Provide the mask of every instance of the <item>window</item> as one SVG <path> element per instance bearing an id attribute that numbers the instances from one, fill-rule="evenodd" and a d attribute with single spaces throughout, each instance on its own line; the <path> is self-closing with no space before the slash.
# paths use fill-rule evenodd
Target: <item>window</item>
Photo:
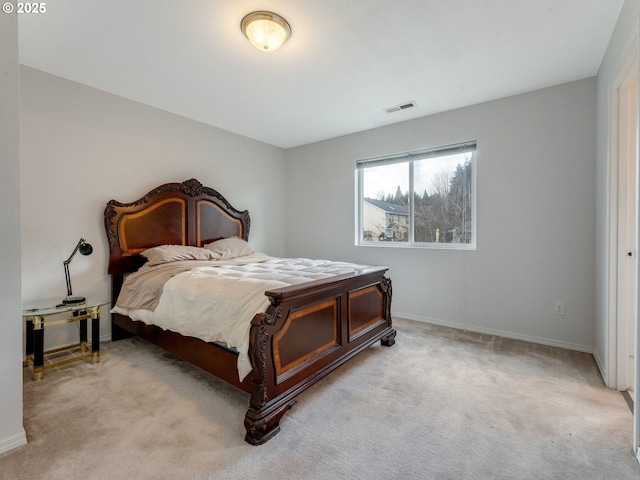
<path id="1" fill-rule="evenodd" d="M 476 142 L 460 144 L 384 157 L 356 161 L 357 187 L 357 244 L 362 245 L 454 248 L 463 249 L 476 249 L 475 187 L 476 163 Z"/>

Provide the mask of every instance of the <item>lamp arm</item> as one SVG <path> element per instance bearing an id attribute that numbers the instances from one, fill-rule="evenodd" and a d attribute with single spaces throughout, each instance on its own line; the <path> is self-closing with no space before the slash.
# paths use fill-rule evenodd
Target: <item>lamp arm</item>
<path id="1" fill-rule="evenodd" d="M 69 270 L 69 263 L 70 262 L 67 261 L 63 262 L 67 289 L 67 297 L 71 297 L 72 295 L 72 289 Z"/>
<path id="2" fill-rule="evenodd" d="M 65 261 L 63 263 L 68 266 L 68 265 L 72 260 L 75 255 L 81 246 L 85 243 L 85 239 L 84 238 L 80 238 L 80 239 L 69 258 Z"/>

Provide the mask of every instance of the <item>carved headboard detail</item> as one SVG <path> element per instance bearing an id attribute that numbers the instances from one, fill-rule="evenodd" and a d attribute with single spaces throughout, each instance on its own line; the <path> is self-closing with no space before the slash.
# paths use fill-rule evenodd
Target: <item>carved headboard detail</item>
<path id="1" fill-rule="evenodd" d="M 200 246 L 218 239 L 236 236 L 248 240 L 250 225 L 249 211 L 238 211 L 216 190 L 202 185 L 198 180 L 192 178 L 181 183 L 169 183 L 159 186 L 134 202 L 124 204 L 112 199 L 108 202 L 104 212 L 104 219 L 110 255 L 108 273 L 114 275 L 120 275 L 138 268 L 141 264 L 141 259 L 138 254 L 145 249 L 164 244 Z"/>

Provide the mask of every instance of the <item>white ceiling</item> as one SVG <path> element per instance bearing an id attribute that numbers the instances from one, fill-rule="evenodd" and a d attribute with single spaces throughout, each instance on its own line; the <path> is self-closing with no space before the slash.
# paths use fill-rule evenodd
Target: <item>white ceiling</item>
<path id="1" fill-rule="evenodd" d="M 624 0 L 134 0 L 57 0 L 46 2 L 46 13 L 19 15 L 20 62 L 25 65 L 283 148 L 296 146 L 596 75 Z M 254 49 L 240 31 L 241 18 L 253 10 L 271 10 L 285 17 L 292 27 L 292 37 L 280 50 L 268 53 Z M 414 100 L 416 107 L 389 114 L 384 108 Z"/>

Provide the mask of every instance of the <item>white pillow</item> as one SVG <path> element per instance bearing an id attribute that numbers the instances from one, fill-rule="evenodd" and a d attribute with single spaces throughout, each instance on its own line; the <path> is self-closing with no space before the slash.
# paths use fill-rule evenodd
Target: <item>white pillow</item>
<path id="1" fill-rule="evenodd" d="M 193 246 L 173 245 L 163 245 L 154 247 L 141 252 L 141 255 L 148 259 L 147 264 L 152 266 L 170 262 L 186 260 L 215 260 L 221 257 L 213 251 L 203 248 Z"/>
<path id="2" fill-rule="evenodd" d="M 232 259 L 237 257 L 249 255 L 255 252 L 253 250 L 250 246 L 244 239 L 237 237 L 230 237 L 215 241 L 211 243 L 204 245 L 204 248 L 209 250 L 215 254 L 221 259 Z"/>

